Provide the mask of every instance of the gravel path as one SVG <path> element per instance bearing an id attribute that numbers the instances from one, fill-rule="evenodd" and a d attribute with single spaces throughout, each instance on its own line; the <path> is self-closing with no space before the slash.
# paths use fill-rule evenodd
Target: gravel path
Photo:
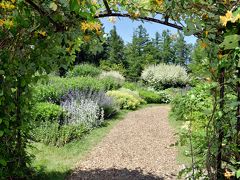
<path id="1" fill-rule="evenodd" d="M 72 175 L 67 179 L 102 180 L 138 180 L 165 179 L 163 180 L 172 179 L 177 179 L 176 175 L 180 168 L 180 166 L 176 161 L 176 149 L 169 145 L 175 142 L 174 133 L 168 122 L 168 113 L 170 108 L 167 106 L 154 106 L 132 112 L 129 113 L 124 120 L 120 121 L 98 145 L 87 155 L 85 159 L 78 164 L 78 167 Z"/>

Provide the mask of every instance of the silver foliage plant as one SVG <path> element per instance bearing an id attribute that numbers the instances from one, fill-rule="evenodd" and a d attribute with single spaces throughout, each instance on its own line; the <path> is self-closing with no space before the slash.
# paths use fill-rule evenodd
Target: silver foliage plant
<path id="1" fill-rule="evenodd" d="M 89 128 L 93 128 L 100 125 L 104 120 L 104 113 L 103 109 L 98 106 L 96 102 L 94 102 L 90 99 L 83 99 L 79 101 L 72 99 L 73 100 L 68 100 L 61 103 L 61 105 L 64 109 L 68 111 L 69 115 L 65 120 L 65 123 L 70 124 L 83 124 L 87 126 Z"/>
<path id="2" fill-rule="evenodd" d="M 86 91 L 71 91 L 66 95 L 62 97 L 61 105 L 69 114 L 70 115 L 66 118 L 64 123 L 69 124 L 84 124 L 89 128 L 93 128 L 97 126 L 101 125 L 104 120 L 104 117 L 109 116 L 112 114 L 116 113 L 117 109 L 118 108 L 114 109 L 115 105 L 115 103 L 112 98 L 107 96 L 104 92 L 97 92 L 89 90 L 84 90 Z"/>

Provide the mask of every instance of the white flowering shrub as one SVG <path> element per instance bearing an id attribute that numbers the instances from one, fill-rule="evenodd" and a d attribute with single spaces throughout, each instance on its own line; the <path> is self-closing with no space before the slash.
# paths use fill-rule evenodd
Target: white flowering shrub
<path id="1" fill-rule="evenodd" d="M 163 64 L 159 64 L 157 65 L 152 65 L 144 69 L 141 76 L 142 80 L 148 85 L 153 87 L 155 89 L 160 90 L 158 89 L 163 89 L 171 87 L 180 87 L 185 86 L 188 81 L 188 76 L 187 72 L 185 68 L 179 65 L 171 65 Z"/>
<path id="2" fill-rule="evenodd" d="M 124 76 L 117 71 L 103 71 L 100 75 L 100 77 L 99 75 L 100 79 L 107 78 L 112 78 L 123 83 L 125 80 Z"/>

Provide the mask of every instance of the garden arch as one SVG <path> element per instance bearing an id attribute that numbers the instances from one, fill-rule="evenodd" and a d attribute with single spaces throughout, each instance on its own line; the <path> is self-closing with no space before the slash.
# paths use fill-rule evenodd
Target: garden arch
<path id="1" fill-rule="evenodd" d="M 209 146 L 209 155 L 212 164 L 207 165 L 208 174 L 211 179 L 220 179 L 223 175 L 223 162 L 227 165 L 232 165 L 232 159 L 234 159 L 234 167 L 239 168 L 240 155 L 238 149 L 240 146 L 239 138 L 240 126 L 240 88 L 239 77 L 240 79 L 239 54 L 239 25 L 240 13 L 238 0 L 212 0 L 206 1 L 202 0 L 189 2 L 180 0 L 165 1 L 161 0 L 139 1 L 129 1 L 123 0 L 118 2 L 113 0 L 109 1 L 105 0 L 101 1 L 83 1 L 75 0 L 56 2 L 56 1 L 37 3 L 33 0 L 18 1 L 12 0 L 5 0 L 0 3 L 0 11 L 1 15 L 0 24 L 0 83 L 0 122 L 1 126 L 0 131 L 0 153 L 3 154 L 0 160 L 0 176 L 7 177 L 21 176 L 28 167 L 27 164 L 29 157 L 26 153 L 25 149 L 28 135 L 27 120 L 29 116 L 29 107 L 31 107 L 30 88 L 31 84 L 41 77 L 34 76 L 36 71 L 41 72 L 45 71 L 49 73 L 56 67 L 64 67 L 74 59 L 73 55 L 79 44 L 84 33 L 95 34 L 100 28 L 97 23 L 88 24 L 88 22 L 93 22 L 98 18 L 113 16 L 127 17 L 135 19 L 145 20 L 169 26 L 184 31 L 187 36 L 193 34 L 201 39 L 202 48 L 205 48 L 209 56 L 207 68 L 209 68 L 213 85 L 214 98 L 219 104 L 215 103 L 210 121 L 213 129 L 212 133 L 213 137 L 217 137 L 216 146 L 216 155 L 213 154 Z M 228 121 L 233 117 L 228 117 L 230 106 L 226 95 L 234 91 L 235 96 L 233 108 L 236 112 L 234 122 L 236 126 L 235 129 L 227 129 Z M 223 156 L 226 150 L 231 150 L 230 159 L 224 160 Z M 59 57 L 57 61 L 50 58 L 54 56 L 57 57 L 61 56 L 66 58 L 68 62 L 62 61 Z M 154 15 L 161 14 L 163 19 L 152 18 L 155 16 L 147 16 L 150 14 Z M 233 146 L 222 144 L 228 140 L 232 142 Z M 218 47 L 215 53 L 211 48 L 212 46 Z M 79 31 L 79 21 L 84 23 L 80 25 L 81 31 Z M 34 51 L 29 48 L 33 43 Z M 181 24 L 183 20 L 186 27 Z M 170 19 L 179 23 L 173 23 Z M 83 28 L 83 24 L 88 25 Z M 234 134 L 229 132 L 234 130 Z"/>

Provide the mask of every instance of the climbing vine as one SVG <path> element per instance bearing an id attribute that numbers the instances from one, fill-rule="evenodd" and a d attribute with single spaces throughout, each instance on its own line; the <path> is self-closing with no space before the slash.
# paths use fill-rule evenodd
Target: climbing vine
<path id="1" fill-rule="evenodd" d="M 191 1 L 175 0 L 168 1 L 158 0 L 98 0 L 81 0 L 47 0 L 43 1 L 27 0 L 3 0 L 0 4 L 0 117 L 0 177 L 14 178 L 27 176 L 29 157 L 25 150 L 28 140 L 29 121 L 32 104 L 31 95 L 31 87 L 43 75 L 60 68 L 65 68 L 74 60 L 75 52 L 84 41 L 88 41 L 96 36 L 101 36 L 101 27 L 99 18 L 116 16 L 144 20 L 166 25 L 183 31 L 187 35 L 196 35 L 201 41 L 201 46 L 208 51 L 207 69 L 211 74 L 210 78 L 213 83 L 213 97 L 218 102 L 209 123 L 207 142 L 209 142 L 207 160 L 207 176 L 211 179 L 220 179 L 228 172 L 228 176 L 240 176 L 239 166 L 240 162 L 239 148 L 240 144 L 239 140 L 240 122 L 239 108 L 240 91 L 239 78 L 240 74 L 239 69 L 240 12 L 238 0 L 195 0 Z"/>

